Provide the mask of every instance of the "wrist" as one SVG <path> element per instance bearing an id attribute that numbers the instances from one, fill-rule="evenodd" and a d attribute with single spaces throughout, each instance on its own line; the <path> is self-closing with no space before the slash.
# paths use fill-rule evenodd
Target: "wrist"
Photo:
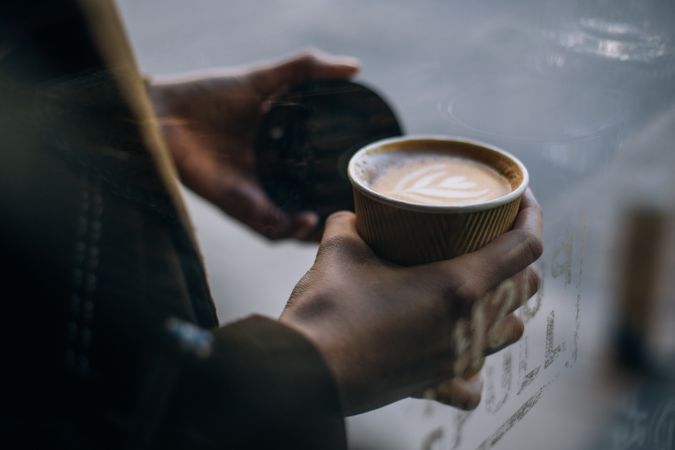
<path id="1" fill-rule="evenodd" d="M 329 369 L 338 391 L 343 411 L 348 412 L 350 408 L 350 403 L 346 392 L 345 383 L 343 379 L 343 371 L 341 370 L 339 352 L 335 351 L 335 339 L 331 339 L 326 335 L 329 335 L 329 327 L 321 327 L 321 331 L 317 331 L 314 326 L 308 325 L 300 318 L 295 317 L 294 312 L 286 310 L 279 319 L 280 322 L 300 334 L 308 340 L 319 353 L 327 368 Z M 334 345 L 328 345 L 328 341 L 332 342 Z"/>

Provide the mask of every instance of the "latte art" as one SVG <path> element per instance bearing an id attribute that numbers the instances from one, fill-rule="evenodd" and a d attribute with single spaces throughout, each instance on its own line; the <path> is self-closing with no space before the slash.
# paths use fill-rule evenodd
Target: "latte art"
<path id="1" fill-rule="evenodd" d="M 401 163 L 395 164 L 383 170 L 372 183 L 371 188 L 383 195 L 412 203 L 446 205 L 462 205 L 489 200 L 508 194 L 511 190 L 509 182 L 493 169 L 479 162 L 457 157 L 445 156 L 421 157 L 408 158 Z"/>
<path id="2" fill-rule="evenodd" d="M 486 194 L 489 190 L 480 188 L 476 183 L 469 180 L 464 176 L 449 176 L 446 172 L 447 168 L 445 164 L 435 164 L 429 167 L 422 167 L 404 176 L 395 186 L 394 191 L 399 194 L 417 198 L 423 201 L 435 198 L 475 198 Z"/>

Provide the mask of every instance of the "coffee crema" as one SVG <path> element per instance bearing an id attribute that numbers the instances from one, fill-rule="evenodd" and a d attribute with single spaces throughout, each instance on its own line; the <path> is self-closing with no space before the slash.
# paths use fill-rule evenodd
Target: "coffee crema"
<path id="1" fill-rule="evenodd" d="M 390 165 L 376 175 L 370 185 L 371 189 L 384 196 L 415 204 L 449 206 L 464 205 L 483 202 L 503 196 L 512 191 L 509 181 L 492 168 L 478 161 L 460 157 L 426 153 L 402 155 L 401 160 Z"/>

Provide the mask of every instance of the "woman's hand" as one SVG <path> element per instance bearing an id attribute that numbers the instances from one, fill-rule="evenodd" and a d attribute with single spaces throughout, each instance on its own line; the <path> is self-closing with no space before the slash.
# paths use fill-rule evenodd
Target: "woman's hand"
<path id="1" fill-rule="evenodd" d="M 354 215 L 347 212 L 336 213 L 327 220 L 324 236 L 314 265 L 297 285 L 280 320 L 304 334 L 316 345 L 332 370 L 339 388 L 345 414 L 362 412 L 431 389 L 438 401 L 464 408 L 474 408 L 480 400 L 480 380 L 468 376 L 480 370 L 485 356 L 517 341 L 523 333 L 523 323 L 513 312 L 538 290 L 539 280 L 531 265 L 541 254 L 541 210 L 529 190 L 525 196 L 513 229 L 478 251 L 449 260 L 413 267 L 401 267 L 378 259 L 356 233 Z"/>
<path id="2" fill-rule="evenodd" d="M 275 206 L 262 189 L 256 177 L 253 146 L 256 132 L 261 117 L 269 103 L 276 95 L 292 86 L 308 79 L 321 78 L 349 78 L 358 71 L 358 63 L 353 58 L 332 56 L 313 50 L 301 53 L 285 60 L 242 69 L 220 70 L 154 79 L 149 84 L 149 92 L 164 135 L 182 181 L 190 188 L 248 226 L 269 239 L 295 238 L 304 239 L 310 237 L 318 221 L 317 215 L 309 211 L 290 216 Z"/>

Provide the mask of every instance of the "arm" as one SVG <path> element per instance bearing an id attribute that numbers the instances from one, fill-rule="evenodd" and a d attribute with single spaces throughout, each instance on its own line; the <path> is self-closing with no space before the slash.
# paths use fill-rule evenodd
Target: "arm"
<path id="1" fill-rule="evenodd" d="M 346 448 L 344 428 L 337 389 L 330 372 L 316 348 L 301 334 L 275 321 L 257 316 L 221 327 L 209 334 L 208 351 L 202 346 L 199 351 L 188 352 L 192 344 L 183 342 L 182 368 L 180 378 L 173 391 L 161 425 L 157 430 L 155 445 L 159 448 L 228 448 L 257 449 L 278 448 L 339 450 Z M 196 331 L 187 324 L 182 324 L 189 334 L 196 336 L 204 332 Z"/>

